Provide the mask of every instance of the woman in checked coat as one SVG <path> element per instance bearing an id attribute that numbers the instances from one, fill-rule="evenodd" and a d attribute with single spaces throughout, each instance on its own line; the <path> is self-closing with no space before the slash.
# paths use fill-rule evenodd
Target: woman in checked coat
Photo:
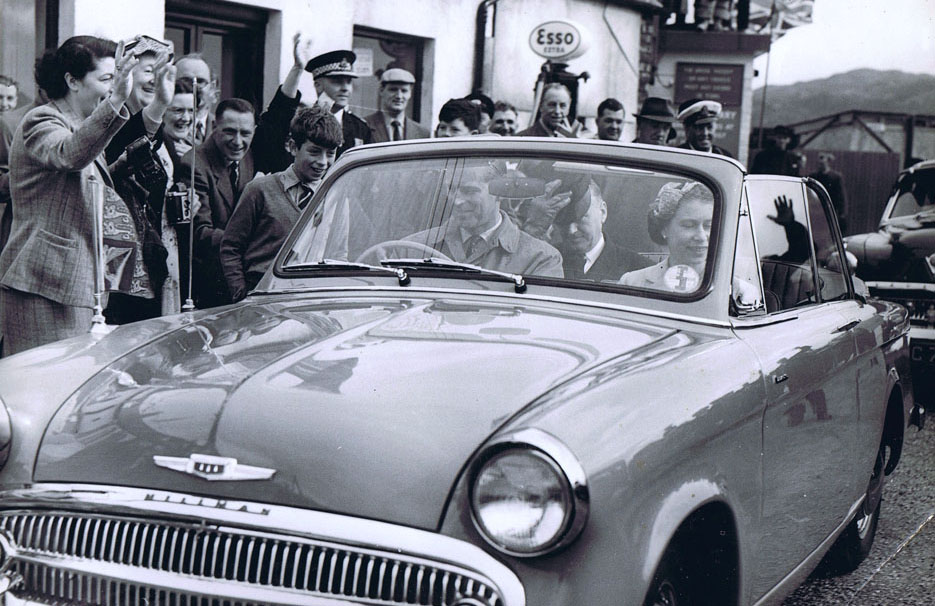
<path id="1" fill-rule="evenodd" d="M 28 112 L 14 135 L 10 156 L 10 174 L 13 214 L 10 239 L 0 255 L 0 323 L 4 337 L 3 353 L 7 355 L 89 331 L 92 316 L 94 285 L 94 220 L 89 179 L 93 176 L 109 188 L 113 185 L 102 153 L 110 140 L 130 117 L 124 105 L 130 93 L 135 57 L 127 56 L 115 65 L 115 42 L 89 36 L 76 36 L 65 41 L 58 49 L 48 51 L 36 64 L 36 81 L 51 101 Z"/>

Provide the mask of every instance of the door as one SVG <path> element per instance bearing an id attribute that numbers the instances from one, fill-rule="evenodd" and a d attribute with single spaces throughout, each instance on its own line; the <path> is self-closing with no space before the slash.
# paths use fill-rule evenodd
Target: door
<path id="1" fill-rule="evenodd" d="M 869 481 L 881 435 L 886 403 L 887 370 L 882 345 L 884 319 L 873 306 L 856 298 L 842 243 L 837 235 L 839 231 L 833 205 L 826 191 L 816 182 L 810 180 L 806 191 L 818 274 L 820 278 L 821 296 L 823 300 L 835 302 L 845 320 L 854 343 L 854 357 L 848 363 L 850 370 L 856 377 L 857 387 L 856 402 L 858 406 L 855 459 L 856 468 L 863 471 Z M 857 484 L 857 496 L 865 488 Z"/>
<path id="2" fill-rule="evenodd" d="M 220 89 L 220 99 L 236 97 L 246 99 L 254 105 L 258 112 L 262 110 L 263 94 L 264 49 L 267 12 L 256 8 L 224 2 L 197 2 L 193 0 L 168 0 L 166 4 L 165 37 L 175 43 L 176 57 L 191 53 L 200 53 L 211 68 Z"/>
<path id="3" fill-rule="evenodd" d="M 851 458 L 856 445 L 857 401 L 854 339 L 841 308 L 845 301 L 824 301 L 816 273 L 805 188 L 801 179 L 759 177 L 750 179 L 746 187 L 767 311 L 736 322 L 738 336 L 753 349 L 763 368 L 767 398 L 763 421 L 761 529 L 752 578 L 754 597 L 762 596 L 802 561 L 835 529 L 854 501 L 854 463 Z"/>

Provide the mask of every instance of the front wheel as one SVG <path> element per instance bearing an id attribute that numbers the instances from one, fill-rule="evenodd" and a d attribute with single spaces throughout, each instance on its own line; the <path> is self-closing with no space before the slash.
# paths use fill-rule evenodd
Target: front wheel
<path id="1" fill-rule="evenodd" d="M 885 477 L 885 463 L 886 447 L 882 444 L 877 455 L 872 474 L 863 503 L 857 514 L 831 548 L 825 558 L 825 562 L 830 573 L 836 575 L 849 573 L 856 569 L 868 556 L 873 544 L 881 512 L 882 494 Z"/>
<path id="2" fill-rule="evenodd" d="M 655 574 L 644 602 L 644 606 L 686 606 L 691 604 L 688 575 L 682 560 L 677 551 L 670 549 L 660 563 Z"/>

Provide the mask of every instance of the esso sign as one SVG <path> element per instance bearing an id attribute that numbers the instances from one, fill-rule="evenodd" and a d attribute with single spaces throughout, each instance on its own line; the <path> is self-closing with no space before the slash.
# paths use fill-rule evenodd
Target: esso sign
<path id="1" fill-rule="evenodd" d="M 530 34 L 529 43 L 532 50 L 541 57 L 552 60 L 560 60 L 571 59 L 579 56 L 587 50 L 585 31 L 581 26 L 573 22 L 565 20 L 556 20 L 543 23 L 534 28 Z"/>

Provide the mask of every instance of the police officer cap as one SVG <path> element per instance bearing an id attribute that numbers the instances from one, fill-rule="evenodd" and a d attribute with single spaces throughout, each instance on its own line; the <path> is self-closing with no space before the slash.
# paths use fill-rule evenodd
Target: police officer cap
<path id="1" fill-rule="evenodd" d="M 380 78 L 381 83 L 402 83 L 413 84 L 416 82 L 413 74 L 406 70 L 401 68 L 392 68 L 384 71 Z"/>
<path id="2" fill-rule="evenodd" d="M 695 98 L 684 102 L 680 105 L 677 117 L 682 122 L 687 125 L 711 123 L 715 122 L 722 109 L 722 105 L 718 102 L 709 100 L 704 100 Z"/>
<path id="3" fill-rule="evenodd" d="M 328 76 L 347 76 L 356 78 L 357 74 L 354 71 L 353 65 L 356 60 L 356 54 L 349 50 L 338 50 L 319 55 L 311 59 L 305 66 L 305 70 L 311 73 L 315 79 Z"/>

